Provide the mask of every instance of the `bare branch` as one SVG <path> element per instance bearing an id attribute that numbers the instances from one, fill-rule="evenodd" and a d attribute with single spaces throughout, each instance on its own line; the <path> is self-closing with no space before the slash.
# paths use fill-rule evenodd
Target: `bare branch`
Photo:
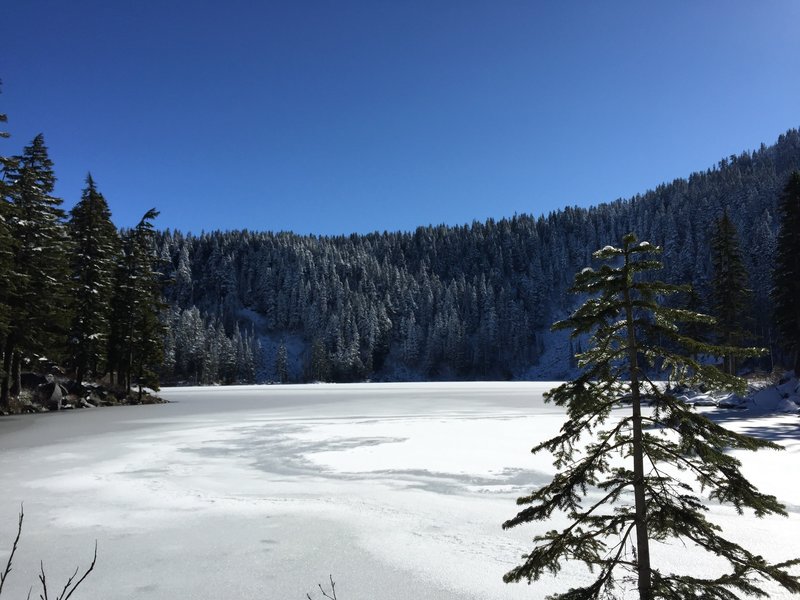
<path id="1" fill-rule="evenodd" d="M 93 570 L 96 564 L 97 556 L 97 540 L 95 544 L 93 559 L 90 565 L 79 579 L 75 582 L 75 578 L 80 570 L 78 566 L 73 573 L 68 579 L 61 592 L 56 598 L 56 600 L 68 600 L 75 591 Z M 48 600 L 48 592 L 44 567 L 42 562 L 40 562 L 40 571 L 39 578 L 42 588 L 42 592 L 40 595 L 40 600 Z"/>
<path id="2" fill-rule="evenodd" d="M 23 505 L 21 503 L 18 521 L 18 527 L 16 536 L 12 546 L 11 552 L 9 556 L 4 570 L 0 576 L 0 594 L 1 596 L 4 583 L 12 568 L 12 561 L 16 552 L 21 534 L 24 515 Z"/>
<path id="3" fill-rule="evenodd" d="M 42 592 L 40 595 L 40 600 L 48 600 L 48 594 L 47 590 L 46 577 L 43 565 L 43 561 L 40 561 L 40 570 L 39 579 L 41 583 L 42 587 Z"/>
<path id="4" fill-rule="evenodd" d="M 64 596 L 63 591 L 61 596 L 59 596 L 58 600 L 68 600 L 74 592 L 86 578 L 93 570 L 96 564 L 97 556 L 97 541 L 95 541 L 95 546 L 94 550 L 93 559 L 90 565 L 81 577 L 72 587 L 72 589 L 67 592 L 66 596 Z M 69 585 L 69 581 L 67 586 L 65 586 L 65 593 Z M 76 567 L 76 573 L 78 571 Z M 72 579 L 70 577 L 70 582 Z"/>
<path id="5" fill-rule="evenodd" d="M 337 600 L 335 589 L 335 583 L 331 575 L 329 575 L 330 587 L 330 593 L 326 592 L 321 583 L 317 585 L 323 597 L 329 600 Z M 314 600 L 308 592 L 305 597 L 309 600 Z"/>

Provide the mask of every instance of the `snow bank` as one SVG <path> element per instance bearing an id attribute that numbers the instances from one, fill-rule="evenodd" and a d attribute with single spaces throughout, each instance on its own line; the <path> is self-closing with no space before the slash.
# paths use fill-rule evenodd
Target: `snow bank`
<path id="1" fill-rule="evenodd" d="M 756 414 L 777 413 L 800 413 L 800 383 L 795 376 L 786 376 L 776 385 L 769 385 L 755 389 L 748 396 L 746 400 L 746 407 L 750 413 Z"/>

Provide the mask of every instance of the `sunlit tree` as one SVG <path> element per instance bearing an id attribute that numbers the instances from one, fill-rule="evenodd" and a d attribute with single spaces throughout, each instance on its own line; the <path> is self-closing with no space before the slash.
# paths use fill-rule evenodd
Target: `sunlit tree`
<path id="1" fill-rule="evenodd" d="M 573 336 L 589 337 L 589 348 L 578 356 L 580 376 L 549 391 L 547 400 L 566 408 L 568 417 L 557 436 L 539 443 L 532 452 L 551 451 L 558 471 L 551 482 L 517 501 L 524 509 L 504 524 L 504 528 L 551 519 L 556 512 L 566 514 L 570 525 L 534 537 L 535 546 L 519 565 L 505 575 L 505 581 L 537 580 L 546 573 L 558 573 L 564 561 L 579 560 L 595 573 L 591 584 L 550 596 L 557 600 L 617 598 L 619 582 L 636 582 L 640 600 L 700 598 L 710 600 L 733 600 L 739 593 L 765 595 L 761 582 L 772 579 L 790 592 L 800 592 L 800 581 L 788 570 L 797 560 L 774 565 L 729 539 L 718 526 L 706 518 L 705 492 L 711 501 L 731 503 L 737 511 L 751 510 L 757 517 L 787 514 L 775 497 L 760 492 L 741 474 L 739 462 L 728 450 L 780 449 L 777 444 L 728 431 L 688 406 L 653 381 L 660 379 L 689 385 L 741 389 L 744 382 L 692 357 L 697 355 L 742 356 L 756 351 L 709 345 L 687 338 L 675 324 L 680 321 L 710 321 L 703 315 L 662 305 L 661 299 L 682 289 L 644 277 L 662 265 L 652 257 L 659 249 L 628 234 L 620 247 L 607 246 L 593 255 L 605 263 L 598 269 L 586 268 L 576 276 L 573 290 L 591 297 L 567 319 L 553 325 L 557 329 L 571 329 Z M 720 557 L 728 562 L 729 570 L 702 577 L 665 572 L 651 561 L 650 545 L 673 540 Z M 632 403 L 628 412 L 613 411 L 623 395 Z M 648 400 L 654 404 L 652 410 L 644 408 Z"/>

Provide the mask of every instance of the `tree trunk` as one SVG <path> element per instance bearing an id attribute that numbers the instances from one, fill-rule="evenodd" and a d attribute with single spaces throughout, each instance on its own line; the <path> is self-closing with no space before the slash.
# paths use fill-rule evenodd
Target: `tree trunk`
<path id="1" fill-rule="evenodd" d="M 14 352 L 11 369 L 11 378 L 10 395 L 13 397 L 18 397 L 21 391 L 21 358 L 18 352 Z"/>
<path id="2" fill-rule="evenodd" d="M 648 532 L 644 475 L 644 460 L 640 385 L 638 369 L 637 347 L 633 309 L 630 293 L 630 283 L 631 275 L 628 269 L 628 254 L 625 258 L 626 266 L 625 272 L 627 280 L 625 284 L 624 295 L 626 315 L 628 350 L 628 358 L 630 366 L 630 382 L 632 399 L 633 421 L 633 436 L 634 488 L 636 535 L 637 541 L 636 547 L 637 551 L 636 557 L 639 595 L 640 600 L 652 600 L 651 573 Z"/>
<path id="3" fill-rule="evenodd" d="M 0 380 L 0 408 L 7 410 L 9 407 L 9 396 L 11 377 L 11 369 L 12 359 L 14 352 L 14 344 L 11 334 L 6 339 L 6 341 L 3 356 L 3 373 L 2 380 Z"/>

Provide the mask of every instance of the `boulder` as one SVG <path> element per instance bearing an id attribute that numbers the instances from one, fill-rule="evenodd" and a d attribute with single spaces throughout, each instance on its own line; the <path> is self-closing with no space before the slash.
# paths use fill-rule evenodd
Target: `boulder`
<path id="1" fill-rule="evenodd" d="M 50 410 L 60 410 L 62 407 L 62 403 L 67 393 L 66 389 L 56 381 L 50 381 L 50 382 L 39 385 L 34 392 L 34 401 L 44 405 Z"/>

